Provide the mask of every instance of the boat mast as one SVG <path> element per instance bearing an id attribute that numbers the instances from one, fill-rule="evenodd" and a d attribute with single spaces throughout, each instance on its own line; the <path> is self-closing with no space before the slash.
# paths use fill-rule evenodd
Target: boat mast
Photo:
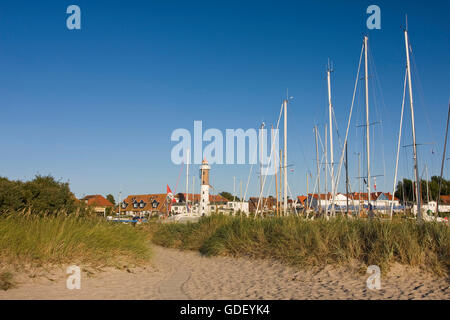
<path id="1" fill-rule="evenodd" d="M 441 167 L 441 170 L 439 184 L 438 192 L 437 205 L 436 212 L 437 216 L 439 212 L 439 207 L 440 197 L 441 187 L 443 175 L 444 163 L 446 154 L 446 150 L 447 140 L 448 130 L 450 115 L 450 102 L 449 100 L 448 113 L 445 138 L 443 155 Z"/>
<path id="2" fill-rule="evenodd" d="M 447 142 L 448 126 L 448 122 L 450 118 L 450 100 L 448 104 L 447 123 L 447 129 L 445 129 L 445 134 L 444 149 L 444 153 L 442 156 L 441 173 L 441 177 L 439 180 L 439 184 L 438 197 L 436 203 L 436 215 L 439 214 L 439 202 L 441 199 L 441 190 L 442 180 L 442 176 L 444 172 L 445 150 L 446 152 L 447 148 Z"/>
<path id="3" fill-rule="evenodd" d="M 327 174 L 328 174 L 327 169 L 328 171 L 328 165 L 327 160 L 328 162 L 327 141 L 327 137 L 328 133 L 327 129 L 327 125 L 325 122 L 325 156 L 324 154 L 325 162 L 325 195 L 326 199 L 325 204 L 326 202 L 325 211 L 325 216 L 328 216 L 328 205 L 329 201 L 328 196 Z"/>
<path id="4" fill-rule="evenodd" d="M 360 177 L 359 182 L 359 188 L 358 205 L 358 212 L 359 218 L 361 215 L 361 207 L 360 209 L 361 203 L 361 199 L 362 185 L 362 181 Z M 361 177 L 361 153 L 358 153 L 358 176 Z"/>
<path id="5" fill-rule="evenodd" d="M 318 189 L 318 211 L 320 214 L 321 210 L 321 203 L 320 184 L 320 168 L 319 161 L 318 142 L 318 137 L 317 126 L 314 127 L 315 132 L 315 136 L 316 152 L 316 159 L 317 171 Z"/>
<path id="6" fill-rule="evenodd" d="M 421 192 L 420 183 L 419 179 L 420 179 L 418 168 L 418 163 L 417 150 L 415 130 L 414 110 L 413 103 L 412 89 L 411 72 L 410 68 L 409 47 L 407 28 L 404 32 L 405 36 L 405 45 L 407 62 L 408 84 L 410 101 L 411 117 L 412 130 L 413 140 L 414 166 L 415 170 L 416 190 L 417 212 L 417 220 L 420 221 L 422 220 L 421 209 Z"/>
<path id="7" fill-rule="evenodd" d="M 329 115 L 329 123 L 330 145 L 330 159 L 331 173 L 330 177 L 331 183 L 331 193 L 332 199 L 331 210 L 331 214 L 334 215 L 334 208 L 335 192 L 334 187 L 335 189 L 334 180 L 334 163 L 333 134 L 332 113 L 331 91 L 331 86 L 330 75 L 332 70 L 331 69 L 329 64 L 328 63 L 327 74 L 328 95 Z"/>
<path id="8" fill-rule="evenodd" d="M 349 203 L 348 199 L 349 195 L 349 190 L 348 190 L 349 185 L 348 168 L 348 145 L 346 141 L 345 145 L 345 149 L 346 165 L 346 213 L 348 217 L 349 211 L 348 207 Z"/>
<path id="9" fill-rule="evenodd" d="M 368 48 L 367 44 L 368 42 L 368 38 L 366 35 L 364 38 L 365 60 L 365 92 L 366 114 L 366 142 L 367 164 L 367 177 L 368 199 L 368 205 L 370 205 L 371 198 L 370 175 L 370 152 L 369 119 L 369 103 L 368 80 Z"/>
<path id="10" fill-rule="evenodd" d="M 195 212 L 194 211 L 195 195 L 195 177 L 193 174 L 192 179 L 192 189 L 191 193 L 192 191 L 191 204 L 192 202 L 191 213 Z"/>
<path id="11" fill-rule="evenodd" d="M 428 174 L 428 169 L 427 165 L 425 166 L 426 172 L 427 181 L 426 179 L 427 196 L 427 206 L 429 206 L 429 200 L 430 202 L 429 193 L 429 185 L 428 181 L 429 177 Z"/>
<path id="12" fill-rule="evenodd" d="M 405 69 L 405 73 L 404 86 L 402 103 L 401 112 L 400 125 L 398 137 L 397 152 L 396 159 L 396 163 L 394 179 L 392 196 L 391 203 L 390 215 L 390 219 L 392 219 L 393 214 L 393 210 L 395 195 L 395 189 L 397 181 L 398 165 L 400 151 L 400 147 L 402 131 L 403 120 L 404 108 L 406 92 L 407 76 L 406 70 Z"/>
<path id="13" fill-rule="evenodd" d="M 260 128 L 260 143 L 259 141 L 260 149 L 259 147 L 260 151 L 260 194 L 261 196 L 263 192 L 262 187 L 263 189 L 263 179 L 262 168 L 263 150 L 263 130 L 265 126 L 265 124 L 263 121 Z"/>
<path id="14" fill-rule="evenodd" d="M 288 99 L 284 100 L 284 191 L 284 200 L 283 209 L 285 214 L 287 215 L 287 104 L 287 100 Z"/>
<path id="15" fill-rule="evenodd" d="M 186 209 L 188 215 L 189 213 L 189 209 L 188 204 L 189 192 L 188 194 L 189 188 L 189 165 L 190 151 L 191 150 L 187 149 L 186 154 L 186 200 Z"/>
<path id="16" fill-rule="evenodd" d="M 283 215 L 282 209 L 281 206 L 281 201 L 283 192 L 282 189 L 282 178 L 283 174 L 282 170 L 283 166 L 282 161 L 283 163 L 283 156 L 281 148 L 279 151 L 280 156 L 279 173 L 280 171 L 279 178 L 279 200 L 280 198 L 279 210 L 280 216 Z"/>

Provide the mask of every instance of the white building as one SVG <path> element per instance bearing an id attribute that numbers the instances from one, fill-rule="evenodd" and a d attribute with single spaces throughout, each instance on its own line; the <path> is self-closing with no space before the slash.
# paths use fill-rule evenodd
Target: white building
<path id="1" fill-rule="evenodd" d="M 240 211 L 241 212 L 247 214 L 249 213 L 249 203 L 244 201 L 245 202 L 235 201 L 231 201 L 227 202 L 227 208 L 228 210 L 233 212 L 233 214 Z"/>
<path id="2" fill-rule="evenodd" d="M 349 207 L 353 207 L 357 208 L 359 206 L 363 207 L 367 207 L 369 202 L 367 193 L 352 193 L 347 196 L 347 195 L 341 193 L 337 193 L 334 200 L 334 204 L 336 208 L 346 208 L 348 198 L 348 203 Z M 400 206 L 400 201 L 389 193 L 375 192 L 371 194 L 370 201 L 374 209 L 385 210 L 389 208 L 393 202 L 394 207 Z M 331 192 L 327 194 L 320 194 L 320 205 L 323 210 L 328 206 L 329 210 L 331 208 L 333 201 Z M 315 194 L 309 194 L 307 200 L 305 200 L 305 206 L 309 201 L 309 208 L 317 209 L 319 205 L 319 195 Z"/>
<path id="3" fill-rule="evenodd" d="M 432 213 L 436 213 L 437 207 L 437 202 L 435 201 L 431 201 L 427 204 L 423 204 L 421 207 L 421 212 L 428 212 L 429 209 Z M 450 212 L 450 205 L 440 203 L 439 208 L 439 212 Z M 412 210 L 415 215 L 417 212 L 417 206 L 415 203 Z"/>

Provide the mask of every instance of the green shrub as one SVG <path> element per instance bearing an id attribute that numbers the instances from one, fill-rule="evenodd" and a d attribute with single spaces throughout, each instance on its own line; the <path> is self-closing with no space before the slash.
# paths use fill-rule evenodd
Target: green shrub
<path id="1" fill-rule="evenodd" d="M 131 226 L 107 221 L 95 216 L 81 216 L 74 214 L 62 214 L 41 216 L 32 214 L 11 213 L 0 216 L 0 262 L 10 264 L 21 265 L 30 263 L 36 265 L 72 263 L 88 264 L 98 266 L 114 266 L 120 263 L 131 264 L 137 263 L 147 259 L 150 254 L 148 233 Z"/>
<path id="2" fill-rule="evenodd" d="M 269 218 L 259 219 L 214 215 L 200 219 L 199 223 L 177 224 L 156 224 L 152 236 L 152 241 L 157 244 L 175 248 L 197 250 L 207 255 L 248 256 L 258 258 L 269 258 L 276 259 L 288 264 L 303 266 L 318 266 L 347 263 L 355 260 L 367 265 L 376 264 L 386 271 L 393 262 L 414 266 L 424 266 L 433 271 L 440 274 L 448 273 L 450 266 L 450 233 L 448 227 L 441 223 L 426 223 L 418 224 L 414 221 L 404 220 L 384 221 L 376 220 L 337 218 L 327 221 L 322 219 L 308 220 L 297 217 Z"/>

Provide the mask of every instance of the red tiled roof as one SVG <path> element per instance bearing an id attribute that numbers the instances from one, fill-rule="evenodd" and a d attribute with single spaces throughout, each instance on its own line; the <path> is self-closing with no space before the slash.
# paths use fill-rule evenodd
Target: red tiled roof
<path id="1" fill-rule="evenodd" d="M 148 211 L 155 211 L 162 212 L 166 211 L 166 194 L 146 194 L 142 195 L 130 195 L 126 198 L 123 201 L 120 205 L 120 209 L 122 212 L 131 211 L 137 212 Z M 137 203 L 137 207 L 134 206 L 134 203 Z M 143 205 L 141 208 L 141 200 Z M 125 208 L 122 204 L 126 204 Z"/>
<path id="2" fill-rule="evenodd" d="M 440 203 L 445 204 L 450 204 L 450 195 L 441 195 L 440 198 Z"/>
<path id="3" fill-rule="evenodd" d="M 104 197 L 101 195 L 88 195 L 81 199 L 81 201 L 83 201 L 89 205 L 103 207 L 113 207 L 113 204 Z"/>

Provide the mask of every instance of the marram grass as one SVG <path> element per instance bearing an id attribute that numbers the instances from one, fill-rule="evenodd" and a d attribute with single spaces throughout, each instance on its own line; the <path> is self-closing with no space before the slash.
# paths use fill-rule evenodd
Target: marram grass
<path id="1" fill-rule="evenodd" d="M 447 225 L 440 223 L 418 223 L 404 219 L 390 221 L 338 218 L 327 221 L 320 219 L 311 221 L 296 217 L 255 219 L 251 218 L 215 215 L 201 219 L 198 223 L 176 224 L 152 224 L 152 241 L 158 245 L 183 249 L 198 250 L 206 255 L 244 256 L 276 259 L 287 264 L 301 266 L 323 266 L 329 264 L 342 264 L 354 261 L 367 265 L 379 265 L 385 272 L 394 261 L 405 265 L 422 267 L 439 274 L 447 274 L 450 268 L 450 232 Z"/>
<path id="2" fill-rule="evenodd" d="M 4 265 L 32 265 L 36 266 L 66 264 L 80 264 L 96 266 L 120 266 L 137 264 L 148 259 L 150 255 L 149 240 L 148 234 L 137 228 L 127 225 L 109 222 L 99 217 L 79 216 L 74 214 L 68 215 L 64 214 L 40 216 L 18 213 L 0 214 L 0 263 Z"/>

